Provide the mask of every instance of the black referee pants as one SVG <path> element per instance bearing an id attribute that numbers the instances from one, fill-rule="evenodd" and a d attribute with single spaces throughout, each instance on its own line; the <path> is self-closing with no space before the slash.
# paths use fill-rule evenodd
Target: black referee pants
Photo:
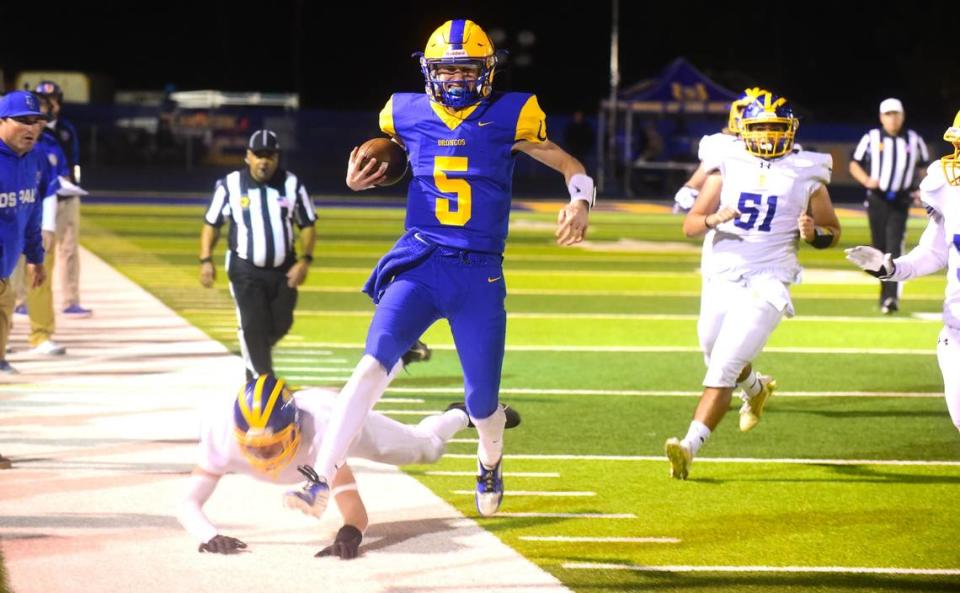
<path id="1" fill-rule="evenodd" d="M 228 271 L 231 291 L 236 303 L 240 324 L 238 333 L 247 371 L 247 380 L 259 375 L 273 372 L 271 347 L 287 334 L 293 323 L 293 313 L 297 299 L 297 289 L 288 287 L 286 273 L 290 269 L 292 262 L 278 268 L 261 268 L 231 254 Z"/>
<path id="2" fill-rule="evenodd" d="M 867 211 L 871 234 L 872 246 L 885 253 L 890 253 L 895 259 L 901 255 L 904 244 L 907 221 L 912 200 L 908 192 L 904 191 L 896 193 L 893 200 L 887 200 L 885 192 L 877 190 L 867 190 Z M 899 301 L 899 282 L 881 281 L 880 304 L 889 298 Z"/>

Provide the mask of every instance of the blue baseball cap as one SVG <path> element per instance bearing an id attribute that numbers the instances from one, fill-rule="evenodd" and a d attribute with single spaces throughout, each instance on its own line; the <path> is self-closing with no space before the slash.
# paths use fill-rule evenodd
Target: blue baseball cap
<path id="1" fill-rule="evenodd" d="M 28 116 L 35 116 L 46 117 L 44 113 L 40 111 L 38 98 L 32 93 L 28 91 L 17 90 L 4 95 L 0 102 L 0 118 L 4 118 Z"/>

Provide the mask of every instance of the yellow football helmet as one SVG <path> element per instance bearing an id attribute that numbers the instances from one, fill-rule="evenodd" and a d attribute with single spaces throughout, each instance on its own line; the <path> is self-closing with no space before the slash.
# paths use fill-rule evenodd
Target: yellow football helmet
<path id="1" fill-rule="evenodd" d="M 768 91 L 763 91 L 756 99 L 744 108 L 740 121 L 740 135 L 748 152 L 765 160 L 784 156 L 792 150 L 799 122 L 786 98 L 777 96 Z"/>
<path id="2" fill-rule="evenodd" d="M 235 401 L 234 412 L 235 436 L 243 454 L 253 468 L 268 474 L 275 474 L 289 463 L 298 450 L 301 438 L 299 410 L 295 405 L 293 395 L 284 382 L 269 373 L 247 383 L 244 389 L 240 391 Z"/>
<path id="3" fill-rule="evenodd" d="M 482 28 L 471 20 L 455 19 L 446 22 L 434 31 L 428 40 L 424 52 L 414 54 L 419 60 L 426 84 L 425 91 L 431 99 L 445 106 L 457 109 L 469 106 L 490 95 L 498 58 L 492 42 Z M 435 73 L 440 67 L 453 65 L 477 67 L 477 77 L 475 81 L 465 80 L 440 80 Z"/>
<path id="4" fill-rule="evenodd" d="M 770 92 L 758 87 L 746 88 L 739 97 L 731 103 L 728 119 L 727 127 L 722 131 L 727 134 L 739 135 L 740 131 L 740 121 L 744 108 L 751 103 L 764 92 Z"/>
<path id="5" fill-rule="evenodd" d="M 954 149 L 953 154 L 944 156 L 940 159 L 947 182 L 953 186 L 960 186 L 960 111 L 958 111 L 953 122 L 952 126 L 947 129 L 944 134 L 943 139 L 953 145 Z"/>

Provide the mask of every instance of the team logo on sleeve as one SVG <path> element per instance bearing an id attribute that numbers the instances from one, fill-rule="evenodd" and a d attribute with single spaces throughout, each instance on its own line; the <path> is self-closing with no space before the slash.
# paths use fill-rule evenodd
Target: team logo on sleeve
<path id="1" fill-rule="evenodd" d="M 250 200 L 248 196 L 248 195 L 243 194 L 240 198 L 240 205 L 242 209 L 247 209 L 249 208 Z"/>

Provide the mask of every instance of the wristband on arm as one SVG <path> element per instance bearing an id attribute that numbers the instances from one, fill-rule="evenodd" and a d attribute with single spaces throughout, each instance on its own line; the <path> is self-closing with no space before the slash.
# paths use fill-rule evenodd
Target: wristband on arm
<path id="1" fill-rule="evenodd" d="M 817 226 L 815 227 L 814 238 L 810 241 L 808 241 L 809 244 L 818 249 L 823 249 L 831 247 L 834 241 L 834 236 L 832 230 L 824 227 Z"/>
<path id="2" fill-rule="evenodd" d="M 592 209 L 596 201 L 596 191 L 593 179 L 587 175 L 579 173 L 572 176 L 568 184 L 568 188 L 571 202 L 579 200 L 587 202 L 588 206 Z"/>

